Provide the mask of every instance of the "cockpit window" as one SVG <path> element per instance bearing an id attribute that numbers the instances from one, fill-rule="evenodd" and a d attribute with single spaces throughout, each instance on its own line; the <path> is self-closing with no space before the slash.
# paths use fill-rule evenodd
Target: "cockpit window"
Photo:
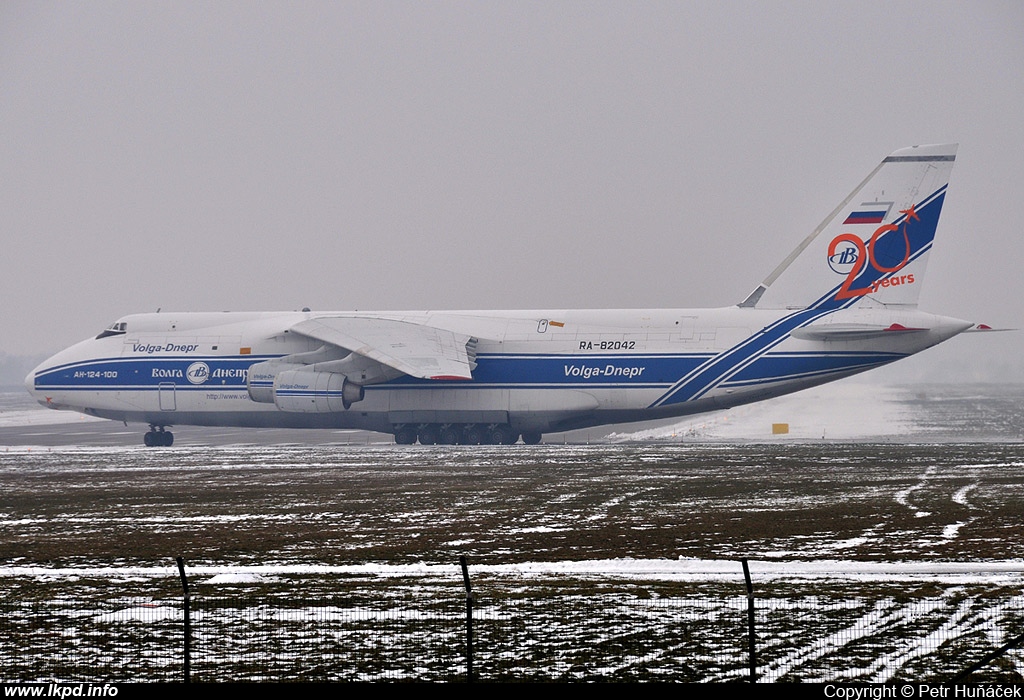
<path id="1" fill-rule="evenodd" d="M 127 322 L 119 321 L 121 322 L 116 322 L 96 336 L 96 339 L 100 339 L 115 335 L 122 335 L 126 333 Z"/>

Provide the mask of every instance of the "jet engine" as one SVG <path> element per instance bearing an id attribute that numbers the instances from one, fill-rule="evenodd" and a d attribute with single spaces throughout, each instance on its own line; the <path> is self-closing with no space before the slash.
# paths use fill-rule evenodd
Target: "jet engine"
<path id="1" fill-rule="evenodd" d="M 273 382 L 272 392 L 275 405 L 283 411 L 313 413 L 338 412 L 348 409 L 352 404 L 364 400 L 364 388 L 352 382 L 343 374 L 327 372 L 319 372 L 306 369 L 296 369 L 281 372 L 276 375 Z"/>
<path id="2" fill-rule="evenodd" d="M 261 403 L 275 403 L 274 388 L 274 380 L 280 372 L 295 369 L 304 365 L 298 363 L 286 362 L 271 360 L 250 365 L 247 375 L 247 387 L 249 396 L 253 401 Z"/>
<path id="3" fill-rule="evenodd" d="M 364 385 L 381 383 L 402 375 L 401 371 L 338 347 L 325 346 L 313 352 L 292 355 L 252 364 L 247 374 L 247 388 L 250 397 L 254 402 L 275 404 L 280 410 L 294 412 L 339 412 L 347 409 L 354 403 L 364 399 Z"/>

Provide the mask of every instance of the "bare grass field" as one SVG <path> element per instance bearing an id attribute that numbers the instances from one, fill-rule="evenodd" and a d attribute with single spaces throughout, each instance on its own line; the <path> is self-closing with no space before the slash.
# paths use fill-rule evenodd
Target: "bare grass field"
<path id="1" fill-rule="evenodd" d="M 0 556 L 9 563 L 55 566 L 157 565 L 180 553 L 193 562 L 219 565 L 397 563 L 449 563 L 464 553 L 480 564 L 609 559 L 726 559 L 896 561 L 994 561 L 1020 558 L 1024 536 L 1024 446 L 1001 444 L 892 445 L 830 444 L 822 445 L 634 445 L 450 448 L 239 446 L 147 450 L 143 448 L 23 448 L 0 453 Z"/>

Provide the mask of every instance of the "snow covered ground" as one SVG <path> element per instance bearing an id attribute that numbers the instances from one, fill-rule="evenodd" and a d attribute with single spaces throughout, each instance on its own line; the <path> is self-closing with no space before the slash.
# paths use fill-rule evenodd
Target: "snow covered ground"
<path id="1" fill-rule="evenodd" d="M 7 645 L 0 668 L 18 669 L 16 679 L 177 679 L 181 635 L 174 618 L 179 587 L 172 556 L 184 553 L 195 599 L 222 599 L 194 620 L 208 645 L 193 658 L 201 679 L 309 678 L 323 680 L 450 679 L 459 674 L 458 630 L 435 626 L 462 597 L 458 554 L 467 554 L 479 604 L 480 668 L 491 679 L 733 679 L 744 672 L 744 650 L 737 641 L 746 613 L 741 557 L 748 558 L 757 597 L 762 677 L 767 680 L 912 680 L 950 673 L 1024 630 L 1024 561 L 1021 557 L 1024 450 L 1021 387 L 888 388 L 842 383 L 769 402 L 615 436 L 616 443 L 496 447 L 403 447 L 381 445 L 301 444 L 305 433 L 249 431 L 217 434 L 181 431 L 182 443 L 167 451 L 136 446 L 138 430 L 26 404 L 26 397 L 0 394 L 0 422 L 7 442 L 0 455 L 0 581 L 20 630 L 40 625 L 39 635 Z M 421 647 L 431 634 L 445 634 L 450 654 L 439 661 Z M 96 664 L 118 656 L 151 666 L 152 675 Z M 1016 652 L 1003 660 L 1002 678 L 1021 679 L 1024 659 Z M 272 644 L 284 652 L 253 671 L 252 655 Z M 322 676 L 304 676 L 313 657 L 326 660 Z M 381 647 L 399 649 L 401 658 L 381 661 Z M 772 434 L 773 423 L 789 423 L 789 434 Z"/>
<path id="2" fill-rule="evenodd" d="M 896 582 L 940 581 L 951 584 L 1017 586 L 1024 585 L 1024 560 L 996 562 L 874 562 L 841 560 L 787 561 L 755 560 L 749 564 L 752 577 L 759 581 L 791 581 L 826 578 L 830 580 Z M 474 564 L 471 568 L 473 574 L 488 578 L 518 578 L 574 577 L 652 581 L 736 581 L 742 578 L 742 568 L 737 560 L 694 559 L 682 558 L 675 560 L 621 558 L 615 559 L 523 563 L 502 565 Z M 456 579 L 461 576 L 458 564 L 392 564 L 367 563 L 347 565 L 232 565 L 228 566 L 188 565 L 188 573 L 194 580 L 210 586 L 239 586 L 258 584 L 284 576 L 348 576 L 390 578 Z M 39 577 L 50 580 L 65 578 L 104 578 L 119 581 L 136 577 L 172 579 L 178 575 L 176 567 L 55 567 L 9 565 L 0 567 L 0 577 Z"/>
<path id="3" fill-rule="evenodd" d="M 909 390 L 902 387 L 884 387 L 867 384 L 841 383 L 816 388 L 766 401 L 688 418 L 670 426 L 629 432 L 615 432 L 607 437 L 613 441 L 650 440 L 667 441 L 691 441 L 770 440 L 780 442 L 795 440 L 835 440 L 892 439 L 914 434 L 917 427 L 915 412 L 908 404 Z M 786 424 L 786 432 L 773 435 L 773 425 Z"/>

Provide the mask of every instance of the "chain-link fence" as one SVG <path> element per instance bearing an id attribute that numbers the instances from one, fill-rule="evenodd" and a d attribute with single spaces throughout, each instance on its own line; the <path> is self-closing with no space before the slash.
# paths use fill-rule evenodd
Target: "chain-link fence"
<path id="1" fill-rule="evenodd" d="M 747 598 L 738 586 L 542 579 L 517 579 L 473 580 L 472 645 L 473 677 L 485 681 L 749 681 L 750 667 Z M 311 585 L 293 581 L 238 588 L 233 595 L 189 595 L 188 676 L 192 681 L 465 681 L 468 673 L 466 592 L 458 581 L 378 580 L 369 585 L 332 592 L 322 579 Z M 943 682 L 949 680 L 1024 632 L 1024 600 L 1015 589 L 934 584 L 900 589 L 892 585 L 846 585 L 805 583 L 758 591 L 754 606 L 755 664 L 757 681 Z M 139 599 L 116 596 L 95 587 L 62 595 L 60 582 L 50 582 L 29 600 L 0 602 L 0 673 L 3 681 L 180 681 L 186 677 L 185 596 L 173 590 Z M 1024 655 L 1012 647 L 970 678 L 1008 682 L 1024 681 Z"/>

